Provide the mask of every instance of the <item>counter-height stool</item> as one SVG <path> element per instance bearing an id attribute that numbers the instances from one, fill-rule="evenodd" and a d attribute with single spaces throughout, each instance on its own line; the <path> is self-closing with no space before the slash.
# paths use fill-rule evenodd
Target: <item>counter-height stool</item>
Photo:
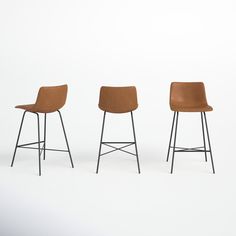
<path id="1" fill-rule="evenodd" d="M 206 112 L 210 112 L 214 109 L 208 105 L 206 97 L 204 84 L 201 82 L 172 82 L 170 90 L 170 107 L 172 111 L 174 111 L 173 119 L 167 156 L 167 162 L 169 159 L 170 149 L 173 149 L 172 157 L 171 170 L 171 175 L 173 172 L 175 153 L 178 152 L 203 152 L 205 155 L 205 161 L 207 161 L 207 153 L 210 153 L 211 162 L 212 166 L 213 174 L 215 171 L 210 141 L 208 128 L 206 116 Z M 200 113 L 201 117 L 201 121 L 203 140 L 203 147 L 196 147 L 192 148 L 178 147 L 176 145 L 177 132 L 179 113 L 182 112 L 196 112 Z M 207 139 L 206 141 L 205 134 L 205 130 L 207 135 Z M 174 134 L 173 145 L 172 144 L 172 140 Z M 208 140 L 208 148 L 206 142 Z"/>
<path id="2" fill-rule="evenodd" d="M 108 87 L 104 86 L 100 88 L 99 108 L 104 111 L 103 118 L 101 136 L 98 157 L 96 173 L 98 173 L 100 161 L 100 157 L 107 154 L 111 153 L 115 151 L 120 151 L 135 156 L 137 161 L 138 173 L 140 173 L 140 169 L 138 153 L 133 116 L 133 111 L 138 108 L 137 98 L 137 94 L 135 86 L 127 87 Z M 130 112 L 131 117 L 134 141 L 128 142 L 103 142 L 103 136 L 105 123 L 106 113 L 113 113 L 117 114 L 124 113 Z M 130 152 L 123 149 L 130 146 L 135 145 L 135 153 Z M 101 154 L 102 145 L 112 148 L 112 150 L 102 153 Z M 120 144 L 124 146 L 117 148 L 116 146 Z"/>
<path id="3" fill-rule="evenodd" d="M 39 176 L 41 176 L 41 155 L 43 151 L 43 158 L 45 161 L 45 154 L 46 150 L 51 151 L 69 152 L 70 161 L 72 168 L 74 167 L 69 146 L 62 117 L 60 110 L 64 105 L 66 101 L 67 93 L 68 88 L 67 85 L 60 85 L 62 86 L 40 87 L 37 98 L 35 104 L 23 105 L 19 105 L 15 107 L 24 110 L 24 111 L 20 126 L 18 135 L 11 165 L 11 167 L 13 166 L 16 154 L 17 148 L 37 149 L 38 151 L 39 172 Z M 47 113 L 58 112 L 60 119 L 65 138 L 67 148 L 66 150 L 46 148 L 46 129 Z M 38 141 L 19 145 L 19 141 L 22 128 L 24 120 L 26 113 L 36 114 L 37 119 Z M 44 113 L 44 138 L 42 141 L 40 138 L 40 124 L 39 113 Z M 30 146 L 32 145 L 37 145 L 37 147 Z M 42 143 L 42 148 L 41 146 Z"/>

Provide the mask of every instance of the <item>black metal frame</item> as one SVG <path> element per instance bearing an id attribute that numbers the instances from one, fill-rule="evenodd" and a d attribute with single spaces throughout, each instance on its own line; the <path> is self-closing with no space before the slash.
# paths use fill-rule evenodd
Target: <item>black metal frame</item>
<path id="1" fill-rule="evenodd" d="M 206 114 L 205 112 L 201 112 L 201 120 L 202 128 L 203 140 L 204 146 L 202 147 L 184 148 L 186 147 L 176 147 L 176 141 L 178 124 L 179 112 L 174 112 L 174 114 L 172 124 L 170 137 L 168 150 L 167 155 L 167 160 L 166 160 L 168 163 L 170 153 L 170 149 L 173 149 L 172 156 L 171 170 L 171 174 L 173 173 L 174 161 L 175 153 L 178 152 L 204 152 L 205 156 L 205 160 L 207 163 L 207 153 L 210 153 L 211 162 L 212 166 L 213 174 L 215 174 L 215 171 L 213 159 L 211 145 L 209 136 L 209 132 L 207 123 Z M 205 133 L 205 129 L 206 129 L 208 145 L 208 149 L 207 149 Z M 171 145 L 173 136 L 173 131 L 174 133 L 174 137 L 173 146 Z"/>
<path id="2" fill-rule="evenodd" d="M 105 125 L 106 111 L 104 111 L 102 126 L 101 136 L 100 141 L 98 157 L 97 164 L 96 173 L 98 174 L 99 167 L 100 161 L 100 157 L 107 154 L 111 153 L 115 151 L 119 151 L 124 152 L 131 155 L 136 156 L 137 164 L 138 168 L 138 172 L 140 175 L 140 168 L 138 152 L 136 138 L 134 122 L 132 110 L 130 113 L 131 113 L 132 128 L 133 132 L 134 140 L 133 142 L 103 142 L 104 127 Z M 102 147 L 102 145 L 109 146 L 107 147 L 113 148 L 113 150 L 103 153 L 101 153 Z M 135 145 L 135 153 L 132 153 L 123 149 L 132 145 Z M 124 144 L 123 146 L 118 148 L 113 145 L 116 144 Z"/>
<path id="3" fill-rule="evenodd" d="M 36 114 L 37 118 L 38 136 L 38 141 L 24 144 L 18 145 L 24 121 L 25 116 L 28 111 L 24 111 L 21 122 L 18 134 L 16 143 L 12 160 L 11 165 L 12 168 L 15 160 L 15 159 L 17 148 L 33 149 L 37 149 L 38 150 L 39 168 L 39 176 L 41 176 L 41 155 L 43 151 L 43 160 L 45 160 L 46 152 L 47 151 L 51 151 L 68 152 L 69 154 L 71 165 L 73 169 L 74 167 L 74 166 L 67 138 L 63 121 L 61 113 L 58 109 L 57 111 L 59 115 L 63 131 L 67 147 L 67 150 L 55 149 L 50 148 L 46 148 L 46 129 L 47 117 L 47 113 L 44 113 L 44 140 L 42 141 L 40 141 L 40 124 L 39 113 L 35 112 L 30 112 L 28 113 Z M 36 145 L 34 144 L 38 144 L 38 147 L 27 147 L 31 145 Z M 43 145 L 41 148 L 41 143 L 43 143 Z"/>

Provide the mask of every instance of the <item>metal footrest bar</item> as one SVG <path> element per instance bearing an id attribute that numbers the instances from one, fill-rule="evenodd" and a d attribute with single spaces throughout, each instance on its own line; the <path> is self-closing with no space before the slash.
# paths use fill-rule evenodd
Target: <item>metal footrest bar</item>
<path id="1" fill-rule="evenodd" d="M 44 141 L 39 141 L 41 142 L 35 142 L 29 143 L 18 145 L 16 146 L 18 147 L 22 147 L 36 144 L 40 143 L 44 143 Z"/>
<path id="2" fill-rule="evenodd" d="M 210 152 L 210 150 L 205 150 L 207 151 L 203 150 L 176 150 L 173 152 Z"/>
<path id="3" fill-rule="evenodd" d="M 200 149 L 205 147 L 200 146 L 202 147 L 175 147 L 175 149 Z M 173 146 L 170 147 L 173 148 Z"/>
<path id="4" fill-rule="evenodd" d="M 105 143 L 110 144 L 135 144 L 135 142 L 102 142 L 102 144 L 107 144 Z"/>
<path id="5" fill-rule="evenodd" d="M 40 156 L 41 154 L 44 149 L 45 141 L 41 141 L 39 142 L 35 142 L 29 143 L 18 145 L 17 144 L 17 148 L 32 149 L 36 149 L 38 150 L 39 148 L 40 152 Z M 66 152 L 70 152 L 67 150 L 59 149 L 45 148 L 45 151 L 53 151 Z M 39 147 L 27 147 L 31 145 L 39 144 L 40 143 L 44 143 L 42 147 L 38 148 Z"/>
<path id="6" fill-rule="evenodd" d="M 125 148 L 135 144 L 135 142 L 104 142 L 100 143 L 102 144 L 109 147 L 115 149 L 101 154 L 100 156 L 101 156 L 117 151 L 121 151 L 126 153 L 132 155 L 136 156 L 136 154 L 130 152 L 125 150 L 122 150 Z M 109 144 L 128 144 L 124 146 L 118 148 L 112 145 Z"/>
<path id="7" fill-rule="evenodd" d="M 54 149 L 44 148 L 46 149 L 45 150 L 49 151 L 53 151 L 66 152 L 70 152 L 68 150 Z M 40 148 L 33 147 L 23 147 L 19 146 L 19 148 L 30 149 L 37 149 L 37 150 Z M 41 149 L 40 147 L 41 152 L 43 150 L 44 150 L 43 146 Z"/>
<path id="8" fill-rule="evenodd" d="M 170 146 L 170 148 L 178 149 L 173 151 L 176 152 L 210 152 L 210 150 L 204 150 L 204 147 L 194 147 L 190 148 L 189 146 L 189 148 L 183 147 L 176 147 Z"/>
<path id="9" fill-rule="evenodd" d="M 134 145 L 134 143 L 130 143 L 126 145 L 119 148 L 113 146 L 106 143 L 103 143 L 103 145 L 116 149 L 122 149 L 132 145 Z"/>

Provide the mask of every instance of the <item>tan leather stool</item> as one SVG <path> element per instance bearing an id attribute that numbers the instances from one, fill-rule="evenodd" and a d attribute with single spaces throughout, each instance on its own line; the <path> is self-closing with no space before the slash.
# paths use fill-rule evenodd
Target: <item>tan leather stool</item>
<path id="1" fill-rule="evenodd" d="M 175 152 L 205 152 L 205 161 L 207 161 L 207 154 L 209 151 L 210 155 L 213 173 L 215 173 L 211 147 L 208 128 L 206 116 L 206 112 L 212 111 L 214 109 L 208 105 L 206 97 L 204 84 L 201 82 L 172 82 L 170 90 L 170 107 L 173 112 L 174 110 L 174 115 L 172 125 L 170 138 L 167 156 L 167 163 L 168 161 L 171 147 L 173 149 L 172 158 L 171 170 L 171 174 L 173 173 L 173 169 Z M 203 139 L 204 147 L 187 148 L 181 147 L 176 147 L 176 141 L 178 121 L 179 112 L 200 112 L 201 114 L 202 131 L 203 135 Z M 205 133 L 205 129 L 206 129 L 207 136 L 209 149 L 207 149 L 206 144 Z M 172 147 L 171 145 L 174 127 L 175 125 L 174 138 L 174 142 Z M 204 127 L 204 120 L 205 122 L 205 128 Z"/>
<path id="2" fill-rule="evenodd" d="M 137 163 L 138 169 L 138 173 L 140 173 L 140 169 L 136 138 L 134 125 L 133 112 L 138 106 L 137 99 L 137 95 L 136 88 L 132 86 L 133 87 L 101 87 L 100 91 L 99 108 L 104 111 L 102 127 L 100 143 L 98 157 L 96 173 L 98 173 L 100 160 L 100 157 L 109 153 L 116 151 L 120 151 L 136 156 Z M 103 142 L 103 137 L 105 121 L 106 114 L 107 112 L 112 113 L 125 113 L 130 112 L 131 116 L 132 126 L 133 130 L 134 142 Z M 135 154 L 122 149 L 130 146 L 135 144 Z M 114 150 L 112 150 L 101 154 L 102 145 L 108 146 Z M 124 146 L 118 148 L 113 145 L 118 144 L 123 144 Z"/>
<path id="3" fill-rule="evenodd" d="M 12 167 L 14 163 L 17 148 L 38 149 L 39 169 L 39 176 L 41 176 L 41 155 L 43 150 L 44 156 L 45 161 L 45 154 L 46 150 L 53 151 L 68 152 L 69 154 L 71 165 L 73 169 L 74 167 L 69 146 L 62 118 L 61 112 L 59 111 L 64 105 L 66 101 L 67 93 L 68 88 L 67 85 L 60 85 L 62 86 L 42 87 L 40 88 L 38 94 L 35 104 L 23 105 L 19 105 L 15 107 L 24 110 L 24 111 L 17 139 L 11 166 Z M 67 147 L 67 150 L 51 149 L 46 148 L 46 121 L 47 113 L 52 113 L 54 112 L 58 112 L 62 126 L 64 134 Z M 37 115 L 38 133 L 38 141 L 24 144 L 18 145 L 21 132 L 26 112 L 32 113 Z M 40 139 L 40 128 L 39 113 L 44 113 L 44 139 L 42 142 Z M 38 143 L 38 147 L 30 147 L 30 145 L 33 145 Z M 43 147 L 41 147 L 41 143 L 43 143 Z"/>

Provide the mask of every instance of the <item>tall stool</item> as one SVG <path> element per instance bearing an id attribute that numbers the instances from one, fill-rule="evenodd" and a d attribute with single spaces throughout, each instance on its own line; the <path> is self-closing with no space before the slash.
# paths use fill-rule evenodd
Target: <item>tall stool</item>
<path id="1" fill-rule="evenodd" d="M 201 82 L 172 82 L 170 90 L 170 108 L 174 113 L 172 125 L 167 156 L 167 163 L 169 159 L 170 150 L 172 147 L 173 151 L 172 156 L 171 170 L 171 174 L 173 173 L 174 159 L 176 152 L 204 152 L 205 156 L 205 161 L 207 161 L 207 153 L 210 153 L 212 168 L 214 175 L 215 171 L 213 159 L 211 147 L 207 122 L 206 116 L 206 112 L 212 111 L 214 109 L 208 105 L 206 97 L 204 84 Z M 203 147 L 186 148 L 184 147 L 176 147 L 176 143 L 177 131 L 178 124 L 179 112 L 200 112 L 201 116 L 202 131 L 203 139 Z M 208 145 L 208 149 L 207 147 L 205 135 L 205 129 L 206 130 Z M 171 145 L 172 141 L 172 137 L 174 134 L 173 146 Z"/>
<path id="2" fill-rule="evenodd" d="M 62 86 L 40 87 L 37 98 L 35 104 L 23 105 L 19 105 L 15 107 L 24 110 L 24 111 L 20 126 L 18 135 L 11 165 L 11 167 L 13 166 L 16 154 L 17 148 L 38 149 L 39 172 L 39 176 L 41 176 L 41 155 L 43 151 L 43 158 L 45 161 L 45 156 L 46 150 L 51 151 L 69 152 L 70 161 L 73 169 L 74 167 L 69 146 L 61 113 L 59 110 L 63 107 L 66 101 L 67 93 L 68 88 L 67 85 L 60 85 Z M 58 112 L 64 134 L 67 147 L 67 150 L 53 149 L 46 148 L 46 127 L 47 113 Z M 24 120 L 26 113 L 30 113 L 35 114 L 37 118 L 38 132 L 38 141 L 19 145 L 19 141 L 22 128 Z M 42 142 L 40 139 L 40 126 L 39 113 L 44 113 L 44 139 Z M 37 143 L 38 147 L 29 147 L 32 145 L 36 145 Z M 43 145 L 41 148 L 41 143 Z"/>
<path id="3" fill-rule="evenodd" d="M 105 87 L 101 87 L 100 91 L 99 108 L 104 111 L 102 126 L 101 136 L 98 157 L 96 173 L 98 173 L 100 160 L 101 156 L 111 153 L 115 151 L 119 151 L 127 153 L 136 157 L 138 169 L 138 173 L 140 174 L 140 169 L 138 153 L 136 138 L 135 131 L 133 115 L 133 111 L 138 107 L 137 99 L 137 95 L 136 88 L 132 86 L 130 87 L 107 87 L 103 86 Z M 132 125 L 134 140 L 133 142 L 104 142 L 103 137 L 105 121 L 106 112 L 119 114 L 120 113 L 125 113 L 130 112 L 131 116 Z M 102 144 L 113 149 L 112 150 L 101 154 Z M 135 145 L 135 154 L 123 149 L 130 146 Z M 124 146 L 117 148 L 115 145 L 117 144 L 121 144 Z"/>

